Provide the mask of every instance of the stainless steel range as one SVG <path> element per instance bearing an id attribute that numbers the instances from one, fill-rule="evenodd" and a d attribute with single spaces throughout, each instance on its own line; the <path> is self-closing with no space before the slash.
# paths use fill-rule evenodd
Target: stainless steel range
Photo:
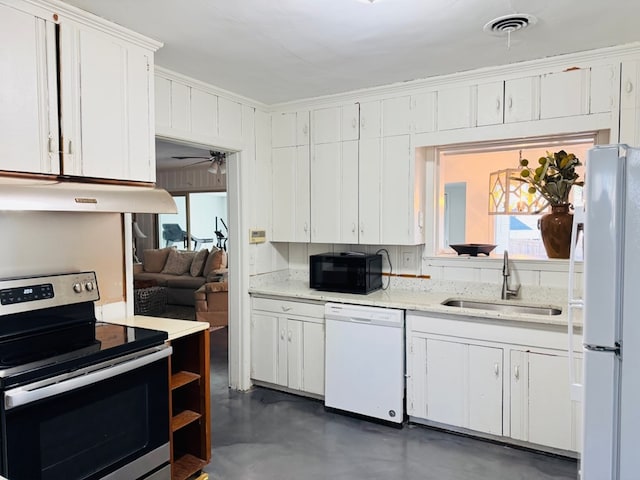
<path id="1" fill-rule="evenodd" d="M 95 272 L 78 273 L 0 280 L 0 390 L 2 397 L 0 408 L 0 473 L 12 480 L 125 480 L 142 479 L 157 480 L 170 478 L 169 456 L 168 358 L 172 349 L 164 344 L 168 334 L 163 332 L 96 322 L 94 302 L 100 298 Z"/>

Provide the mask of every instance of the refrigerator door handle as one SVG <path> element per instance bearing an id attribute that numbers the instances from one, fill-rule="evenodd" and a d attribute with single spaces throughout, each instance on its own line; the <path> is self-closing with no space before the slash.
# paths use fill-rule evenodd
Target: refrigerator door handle
<path id="1" fill-rule="evenodd" d="M 568 354 L 569 370 L 570 392 L 571 400 L 575 401 L 582 402 L 583 392 L 583 386 L 581 380 L 579 381 L 577 377 L 574 344 L 574 319 L 575 309 L 584 309 L 584 301 L 580 298 L 576 298 L 575 285 L 575 272 L 576 250 L 577 237 L 580 226 L 584 226 L 584 222 L 585 216 L 583 207 L 575 207 L 571 237 L 568 279 L 568 305 L 567 318 L 568 340 Z M 584 240 L 584 229 L 582 235 Z"/>

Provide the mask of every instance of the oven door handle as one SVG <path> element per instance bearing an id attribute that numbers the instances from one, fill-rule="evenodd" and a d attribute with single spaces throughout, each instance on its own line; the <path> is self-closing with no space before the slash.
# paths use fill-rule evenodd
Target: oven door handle
<path id="1" fill-rule="evenodd" d="M 7 410 L 48 398 L 86 386 L 111 378 L 150 364 L 170 356 L 172 352 L 172 347 L 161 347 L 152 353 L 115 364 L 111 361 L 91 366 L 63 375 L 48 380 L 45 386 L 40 382 L 11 389 L 6 391 L 4 397 L 5 409 Z"/>

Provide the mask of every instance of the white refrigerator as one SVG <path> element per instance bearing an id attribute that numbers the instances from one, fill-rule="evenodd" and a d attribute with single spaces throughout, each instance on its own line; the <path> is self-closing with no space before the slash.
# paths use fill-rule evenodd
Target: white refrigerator
<path id="1" fill-rule="evenodd" d="M 583 450 L 581 460 L 581 480 L 635 480 L 640 478 L 640 385 L 640 150 L 622 145 L 611 145 L 591 148 L 586 162 L 584 228 L 584 323 L 583 338 L 584 348 L 583 405 L 584 409 Z"/>

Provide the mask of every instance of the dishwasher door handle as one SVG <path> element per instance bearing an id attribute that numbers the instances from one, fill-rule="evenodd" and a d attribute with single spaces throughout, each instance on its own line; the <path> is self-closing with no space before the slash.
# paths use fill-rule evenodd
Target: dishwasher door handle
<path id="1" fill-rule="evenodd" d="M 359 317 L 348 317 L 348 320 L 353 322 L 362 323 L 370 323 L 373 321 L 369 318 Z"/>

